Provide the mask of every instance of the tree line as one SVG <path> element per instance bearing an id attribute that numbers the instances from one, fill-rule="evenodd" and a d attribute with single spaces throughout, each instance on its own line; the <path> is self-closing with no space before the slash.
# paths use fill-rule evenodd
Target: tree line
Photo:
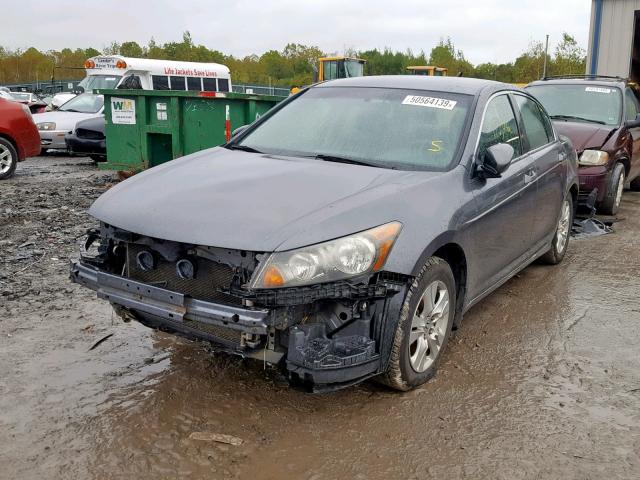
<path id="1" fill-rule="evenodd" d="M 286 45 L 282 51 L 270 50 L 260 55 L 250 55 L 240 58 L 200 45 L 195 45 L 188 30 L 180 42 L 157 43 L 153 38 L 144 47 L 133 40 L 121 43 L 113 42 L 101 51 L 91 48 L 83 48 L 42 51 L 32 47 L 25 50 L 10 50 L 0 46 L 0 84 L 7 84 L 58 79 L 79 79 L 85 76 L 83 65 L 87 58 L 102 54 L 118 54 L 130 57 L 220 63 L 230 67 L 234 84 L 261 84 L 287 87 L 310 84 L 319 58 L 327 54 L 317 47 L 291 43 Z M 533 42 L 512 62 L 471 64 L 450 38 L 442 39 L 427 55 L 423 50 L 416 54 L 410 50 L 399 52 L 386 48 L 382 50 L 375 49 L 362 51 L 351 49 L 344 54 L 368 60 L 364 71 L 368 75 L 406 74 L 406 67 L 412 65 L 432 65 L 449 68 L 449 74 L 497 80 L 509 83 L 525 83 L 542 77 L 545 53 L 542 42 Z M 585 52 L 571 35 L 563 33 L 560 41 L 547 57 L 547 75 L 581 74 L 585 72 L 586 58 Z"/>

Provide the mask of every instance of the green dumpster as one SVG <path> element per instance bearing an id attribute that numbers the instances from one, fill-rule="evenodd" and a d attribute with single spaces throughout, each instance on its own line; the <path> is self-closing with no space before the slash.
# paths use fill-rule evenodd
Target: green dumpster
<path id="1" fill-rule="evenodd" d="M 137 172 L 185 155 L 226 143 L 225 135 L 228 117 L 231 130 L 254 121 L 280 101 L 282 97 L 235 93 L 179 91 L 118 90 L 95 90 L 104 97 L 106 127 L 107 161 L 100 164 L 100 168 L 105 169 Z"/>

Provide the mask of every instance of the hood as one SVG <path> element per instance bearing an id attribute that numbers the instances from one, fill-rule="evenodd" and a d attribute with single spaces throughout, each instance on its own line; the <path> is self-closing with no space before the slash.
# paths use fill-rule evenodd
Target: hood
<path id="1" fill-rule="evenodd" d="M 397 198 L 399 190 L 440 175 L 428 172 L 409 172 L 292 157 L 281 157 L 237 151 L 216 147 L 156 167 L 134 176 L 107 191 L 90 208 L 89 213 L 101 221 L 129 231 L 157 238 L 195 244 L 255 251 L 273 251 L 307 245 L 349 234 L 393 220 L 388 211 L 366 216 L 353 213 L 364 205 L 369 206 L 390 194 Z"/>
<path id="2" fill-rule="evenodd" d="M 592 123 L 559 121 L 553 121 L 555 129 L 558 133 L 569 138 L 577 152 L 579 153 L 588 148 L 601 148 L 610 137 L 617 127 L 601 125 Z"/>
<path id="3" fill-rule="evenodd" d="M 90 118 L 103 117 L 103 114 L 99 113 L 83 113 L 59 111 L 54 111 L 50 112 L 46 112 L 32 115 L 35 123 L 54 122 L 56 125 L 56 130 L 65 130 L 72 131 L 78 122 Z"/>

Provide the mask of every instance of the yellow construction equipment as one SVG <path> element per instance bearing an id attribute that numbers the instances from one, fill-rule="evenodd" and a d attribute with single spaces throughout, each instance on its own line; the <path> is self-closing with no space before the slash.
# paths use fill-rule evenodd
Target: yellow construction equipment
<path id="1" fill-rule="evenodd" d="M 319 64 L 317 74 L 316 82 L 320 82 L 328 80 L 364 76 L 364 67 L 366 60 L 351 57 L 339 56 L 333 57 L 325 57 L 319 58 Z"/>
<path id="2" fill-rule="evenodd" d="M 448 76 L 448 69 L 443 67 L 429 66 L 408 66 L 407 69 L 411 75 L 436 76 Z"/>

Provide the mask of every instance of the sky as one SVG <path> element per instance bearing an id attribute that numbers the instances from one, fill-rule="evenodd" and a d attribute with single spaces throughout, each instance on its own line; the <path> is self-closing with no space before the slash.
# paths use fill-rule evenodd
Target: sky
<path id="1" fill-rule="evenodd" d="M 136 41 L 144 46 L 153 37 L 157 42 L 180 41 L 185 30 L 190 31 L 194 43 L 240 57 L 254 53 L 259 54 L 272 49 L 281 50 L 289 42 L 319 47 L 324 52 L 342 54 L 348 49 L 363 50 L 388 47 L 394 50 L 405 51 L 409 48 L 417 53 L 422 49 L 428 54 L 441 38 L 449 37 L 471 63 L 512 61 L 534 41 L 544 41 L 545 35 L 550 34 L 550 51 L 554 48 L 564 31 L 571 34 L 586 51 L 587 45 L 591 0 L 440 0 L 316 0 L 309 2 L 298 0 L 139 0 L 92 0 L 76 1 L 0 0 L 0 6 L 7 1 L 1 15 L 0 45 L 11 49 L 35 47 L 41 50 L 84 47 L 92 47 L 101 50 L 112 42 Z"/>

